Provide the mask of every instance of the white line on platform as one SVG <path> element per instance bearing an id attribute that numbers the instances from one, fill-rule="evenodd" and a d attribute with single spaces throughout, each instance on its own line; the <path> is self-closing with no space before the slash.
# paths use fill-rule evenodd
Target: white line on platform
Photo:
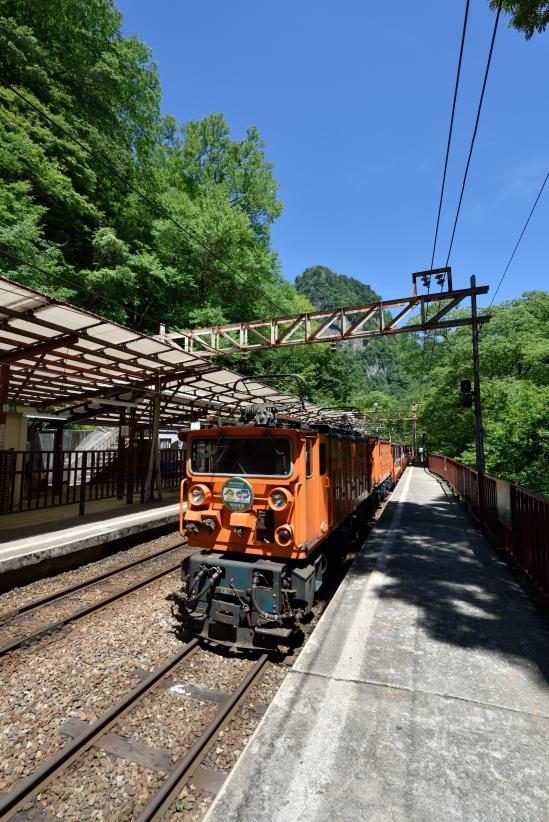
<path id="1" fill-rule="evenodd" d="M 348 631 L 346 640 L 342 650 L 340 658 L 331 676 L 335 679 L 343 679 L 356 680 L 360 679 L 360 669 L 364 656 L 364 647 L 371 628 L 375 612 L 380 600 L 379 592 L 387 582 L 386 568 L 389 557 L 394 545 L 403 511 L 403 506 L 406 501 L 412 476 L 412 471 L 408 471 L 404 481 L 402 492 L 398 500 L 394 500 L 397 506 L 388 531 L 383 541 L 379 556 L 364 588 L 362 596 L 354 612 L 353 622 Z M 358 585 L 363 585 L 363 578 L 357 578 Z"/>
<path id="2" fill-rule="evenodd" d="M 413 474 L 412 470 L 408 470 L 403 480 L 402 491 L 396 500 L 394 495 L 390 503 L 397 506 L 382 544 L 378 558 L 366 584 L 335 668 L 330 674 L 330 679 L 345 680 L 353 687 L 353 680 L 360 680 L 360 668 L 364 658 L 365 647 L 376 609 L 380 599 L 379 592 L 387 580 L 385 572 L 389 556 L 393 548 Z M 341 733 L 347 722 L 340 717 L 339 727 L 340 733 L 334 732 L 334 725 L 330 721 L 332 696 L 329 682 L 327 682 L 325 696 L 317 712 L 318 719 L 304 743 L 300 759 L 306 763 L 314 763 L 316 787 L 328 786 L 336 770 L 336 757 L 341 745 Z M 323 818 L 323 790 L 313 791 L 302 771 L 298 769 L 288 788 L 287 797 L 291 808 L 306 808 L 307 820 Z M 364 586 L 364 577 L 358 577 L 349 584 Z M 300 671 L 299 664 L 295 668 L 299 676 L 307 671 Z M 287 818 L 282 811 L 280 821 Z M 277 822 L 276 813 L 271 822 Z M 296 822 L 301 818 L 298 814 L 295 818 Z"/>

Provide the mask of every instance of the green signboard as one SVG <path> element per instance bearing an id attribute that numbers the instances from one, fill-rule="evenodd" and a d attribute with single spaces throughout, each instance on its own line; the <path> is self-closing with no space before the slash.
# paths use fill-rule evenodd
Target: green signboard
<path id="1" fill-rule="evenodd" d="M 225 507 L 232 511 L 241 512 L 249 510 L 252 506 L 254 498 L 252 486 L 245 480 L 237 476 L 226 481 L 222 488 L 221 493 L 222 500 Z"/>
<path id="2" fill-rule="evenodd" d="M 6 403 L 3 403 L 1 407 L 2 412 L 15 412 L 17 409 L 17 404 L 14 402 L 10 402 Z"/>

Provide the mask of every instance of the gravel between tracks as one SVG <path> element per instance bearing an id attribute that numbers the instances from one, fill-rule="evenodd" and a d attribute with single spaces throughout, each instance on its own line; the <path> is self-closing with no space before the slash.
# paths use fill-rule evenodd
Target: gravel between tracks
<path id="1" fill-rule="evenodd" d="M 67 820 L 93 819 L 128 820 L 135 818 L 160 786 L 165 776 L 162 772 L 157 772 L 94 748 L 82 757 L 43 792 L 36 806 L 40 812 Z M 194 699 L 170 689 L 157 688 L 142 699 L 111 730 L 127 739 L 168 753 L 174 764 L 201 734 L 204 728 L 220 708 L 215 703 Z M 213 654 L 200 649 L 183 661 L 169 677 L 174 684 L 191 682 L 205 689 L 229 693 L 235 689 L 253 664 L 248 660 Z"/>
<path id="2" fill-rule="evenodd" d="M 172 688 L 190 683 L 205 689 L 222 692 L 228 695 L 235 689 L 251 667 L 251 663 L 247 660 L 212 654 L 200 648 L 185 665 L 178 666 L 178 674 L 171 675 L 174 682 L 169 690 L 156 690 L 141 701 L 131 713 L 117 724 L 117 733 L 139 740 L 145 744 L 169 752 L 174 762 L 184 754 L 219 709 L 218 704 L 181 694 Z"/>
<path id="3" fill-rule="evenodd" d="M 30 647 L 12 652 L 2 659 L 0 682 L 0 789 L 5 790 L 32 771 L 65 744 L 66 740 L 59 732 L 60 723 L 70 717 L 91 721 L 96 718 L 140 681 L 139 669 L 152 670 L 181 649 L 181 641 L 173 634 L 173 620 L 166 596 L 179 586 L 179 572 L 175 571 L 102 610 L 72 624 L 65 630 Z"/>
<path id="4" fill-rule="evenodd" d="M 227 776 L 235 765 L 245 747 L 261 720 L 265 708 L 270 704 L 288 672 L 288 665 L 270 663 L 266 668 L 258 682 L 254 684 L 247 698 L 225 728 L 218 733 L 202 765 Z M 206 813 L 213 801 L 214 797 L 197 786 L 191 779 L 181 790 L 174 805 L 172 815 L 165 817 L 173 822 L 198 822 Z"/>
<path id="5" fill-rule="evenodd" d="M 288 672 L 288 666 L 272 664 L 267 667 L 259 682 L 253 686 L 249 695 L 242 707 L 236 713 L 225 730 L 220 731 L 215 744 L 204 761 L 203 765 L 228 774 L 234 766 L 251 735 L 259 723 L 265 709 L 271 702 Z"/>
<path id="6" fill-rule="evenodd" d="M 144 559 L 143 563 L 127 570 L 119 572 L 116 576 L 99 582 L 91 588 L 69 594 L 58 602 L 47 603 L 27 615 L 23 614 L 8 622 L 0 627 L 0 646 L 16 638 L 23 638 L 43 626 L 45 627 L 66 617 L 78 610 L 106 599 L 117 589 L 122 590 L 145 579 L 149 576 L 175 564 L 188 554 L 188 549 L 183 546 L 173 550 L 169 555 L 165 555 L 148 560 Z"/>
<path id="7" fill-rule="evenodd" d="M 153 793 L 158 790 L 164 778 L 161 773 L 144 768 L 136 763 L 126 761 L 112 754 L 99 749 L 92 748 L 68 768 L 62 777 L 41 794 L 35 806 L 39 812 L 48 816 L 74 822 L 82 820 L 112 820 L 112 822 L 126 822 L 135 818 Z"/>

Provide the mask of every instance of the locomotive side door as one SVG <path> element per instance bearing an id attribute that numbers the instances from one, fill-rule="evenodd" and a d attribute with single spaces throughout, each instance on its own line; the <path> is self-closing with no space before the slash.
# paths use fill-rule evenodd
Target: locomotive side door
<path id="1" fill-rule="evenodd" d="M 305 540 L 316 539 L 326 534 L 330 526 L 331 483 L 327 473 L 327 440 L 316 435 L 312 436 L 307 435 L 304 440 L 303 446 L 304 456 L 303 465 L 304 471 L 301 509 L 305 528 Z"/>
<path id="2" fill-rule="evenodd" d="M 331 483 L 328 461 L 329 461 L 329 444 L 326 437 L 320 436 L 317 443 L 318 453 L 318 460 L 317 458 L 319 481 L 319 514 L 320 528 L 322 533 L 326 533 L 333 525 L 333 491 Z"/>
<path id="3" fill-rule="evenodd" d="M 307 435 L 302 441 L 303 448 L 302 469 L 301 512 L 302 520 L 301 524 L 303 529 L 301 537 L 304 541 L 310 540 L 319 534 L 318 507 L 317 502 L 318 495 L 315 475 L 318 469 L 317 465 L 318 461 L 315 451 L 315 447 L 317 438 L 313 436 Z"/>

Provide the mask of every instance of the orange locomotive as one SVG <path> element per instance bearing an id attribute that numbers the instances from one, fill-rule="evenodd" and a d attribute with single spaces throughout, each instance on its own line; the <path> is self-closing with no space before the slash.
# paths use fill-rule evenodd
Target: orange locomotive
<path id="1" fill-rule="evenodd" d="M 179 598 L 184 622 L 195 632 L 215 641 L 246 647 L 271 648 L 291 643 L 299 631 L 299 624 L 308 619 L 332 550 L 327 539 L 366 499 L 377 504 L 377 496 L 394 484 L 406 466 L 404 448 L 348 429 L 319 426 L 309 428 L 276 426 L 276 417 L 254 410 L 253 416 L 260 423 L 190 431 L 186 443 L 186 480 L 182 485 L 181 510 L 181 531 L 198 551 L 182 562 L 183 596 Z"/>

